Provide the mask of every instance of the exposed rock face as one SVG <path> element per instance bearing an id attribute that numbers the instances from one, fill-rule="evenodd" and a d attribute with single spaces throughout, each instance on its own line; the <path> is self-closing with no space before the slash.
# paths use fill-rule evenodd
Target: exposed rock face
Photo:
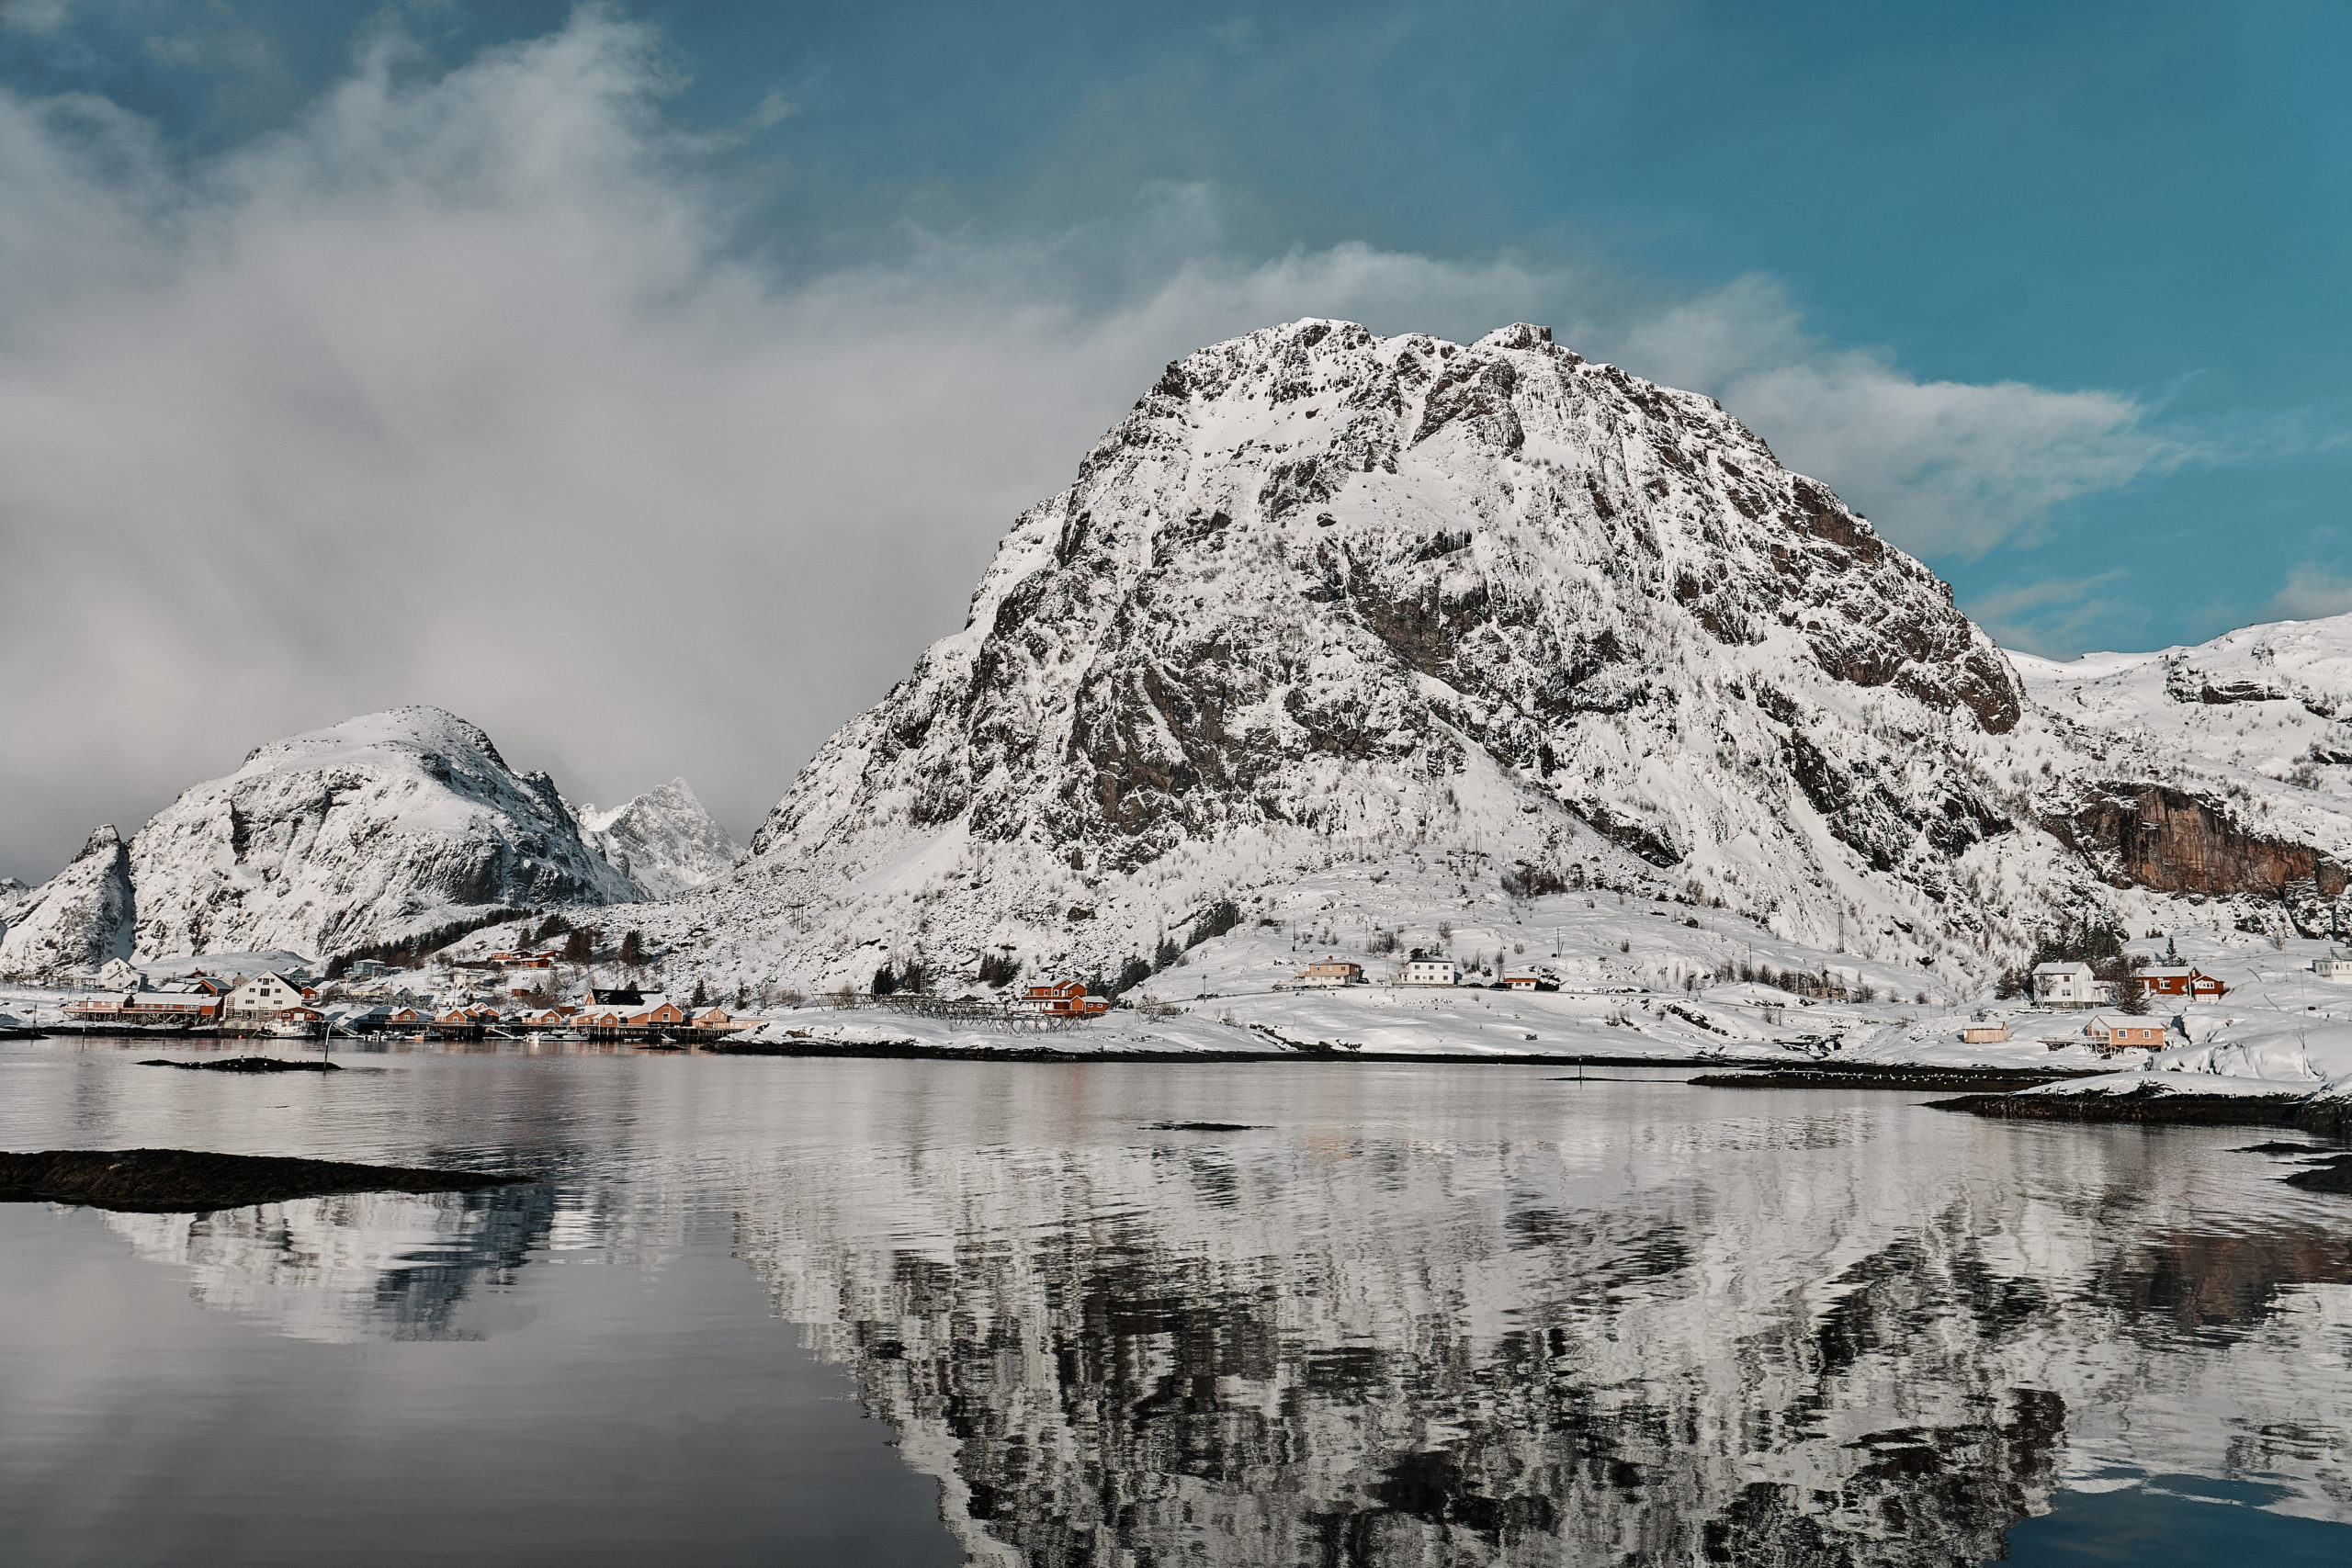
<path id="1" fill-rule="evenodd" d="M 833 736 L 753 838 L 753 861 L 708 900 L 678 905 L 675 933 L 700 945 L 739 933 L 825 964 L 921 926 L 958 967 L 992 943 L 1110 961 L 1304 847 L 1475 843 L 1497 864 L 1585 860 L 1686 885 L 1826 945 L 1848 911 L 1884 907 L 1974 942 L 1980 914 L 1951 893 L 1955 859 L 2011 825 L 1975 757 L 2018 724 L 2022 694 L 1999 651 L 1953 607 L 1947 588 L 1712 402 L 1587 362 L 1523 325 L 1467 346 L 1309 320 L 1207 348 L 1176 364 L 1084 460 L 1073 486 L 1020 518 L 977 591 L 967 627 L 936 644 L 885 701 Z"/>
<path id="2" fill-rule="evenodd" d="M 2346 891 L 2346 870 L 2323 851 L 2245 831 L 2214 804 L 2158 784 L 2115 785 L 2077 809 L 2072 819 L 2079 847 L 2095 852 L 2112 848 L 2118 874 L 2133 885 L 2162 891 L 2224 895 L 2256 892 L 2283 897 L 2295 883 L 2310 883 L 2320 897 L 2331 900 Z"/>
<path id="3" fill-rule="evenodd" d="M 112 958 L 130 955 L 134 898 L 126 848 L 114 826 L 97 827 L 75 859 L 58 875 L 33 891 L 6 914 L 6 934 L 0 937 L 0 976 L 43 976 L 94 967 Z"/>
<path id="4" fill-rule="evenodd" d="M 682 777 L 607 811 L 584 803 L 575 810 L 583 839 L 628 878 L 644 898 L 669 898 L 725 874 L 742 857 L 743 850 L 707 810 Z"/>
<path id="5" fill-rule="evenodd" d="M 137 951 L 145 957 L 280 947 L 320 955 L 441 929 L 495 909 L 627 901 L 637 895 L 628 879 L 587 845 L 546 774 L 515 774 L 481 728 L 435 707 L 410 707 L 368 716 L 256 749 L 233 775 L 192 788 L 147 824 L 130 846 L 130 874 L 138 891 Z"/>

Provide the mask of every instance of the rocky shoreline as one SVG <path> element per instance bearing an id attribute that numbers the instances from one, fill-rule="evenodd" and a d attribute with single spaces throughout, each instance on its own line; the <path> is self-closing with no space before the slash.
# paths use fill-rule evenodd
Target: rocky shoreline
<path id="1" fill-rule="evenodd" d="M 170 1067 L 184 1070 L 210 1071 L 238 1074 L 271 1074 L 288 1072 L 335 1072 L 343 1070 L 339 1064 L 322 1060 L 315 1061 L 251 1055 L 202 1061 L 176 1061 L 162 1058 L 141 1060 L 138 1065 Z"/>
<path id="2" fill-rule="evenodd" d="M 1272 1050 L 1201 1051 L 1135 1049 L 1072 1050 L 1046 1047 L 977 1046 L 943 1049 L 913 1040 L 855 1042 L 794 1039 L 783 1041 L 726 1042 L 697 1046 L 697 1055 L 997 1062 L 1211 1064 L 1278 1062 L 1461 1065 L 1645 1066 L 1678 1069 L 1721 1066 L 1720 1060 L 1594 1055 L 1481 1054 L 1474 1055 L 1303 1048 Z"/>
<path id="3" fill-rule="evenodd" d="M 1921 1092 L 1980 1089 L 1996 1098 L 1996 1092 L 2030 1088 L 2077 1077 L 2098 1076 L 2092 1071 L 2002 1068 L 1960 1068 L 1865 1065 L 1838 1066 L 1820 1064 L 1800 1068 L 1768 1067 L 1752 1070 L 1705 1074 L 1689 1080 L 1693 1086 L 1705 1088 L 1779 1089 L 1863 1089 Z"/>
<path id="4" fill-rule="evenodd" d="M 2022 1095 L 2010 1093 L 1979 1093 L 1930 1102 L 1931 1108 L 1999 1119 L 2182 1125 L 2233 1125 L 2291 1127 L 2317 1134 L 2341 1138 L 2352 1137 L 2352 1102 L 2287 1093 L 2274 1095 L 2167 1092 L 2164 1086 L 2154 1085 L 2120 1094 Z"/>

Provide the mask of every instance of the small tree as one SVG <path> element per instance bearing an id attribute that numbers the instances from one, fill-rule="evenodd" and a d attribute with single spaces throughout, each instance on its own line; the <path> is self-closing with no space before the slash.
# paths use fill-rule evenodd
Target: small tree
<path id="1" fill-rule="evenodd" d="M 625 933 L 618 953 L 618 962 L 625 966 L 634 967 L 640 966 L 644 962 L 643 941 L 641 931 L 632 929 Z"/>
<path id="2" fill-rule="evenodd" d="M 704 978 L 697 976 L 689 1001 L 689 1006 L 698 1010 L 709 1005 L 709 998 Z"/>
<path id="3" fill-rule="evenodd" d="M 876 971 L 871 983 L 871 994 L 877 998 L 887 997 L 894 994 L 898 987 L 897 977 L 887 960 Z"/>
<path id="4" fill-rule="evenodd" d="M 577 964 L 587 964 L 593 960 L 594 953 L 591 936 L 587 931 L 575 930 L 567 934 L 560 954 L 565 961 Z"/>

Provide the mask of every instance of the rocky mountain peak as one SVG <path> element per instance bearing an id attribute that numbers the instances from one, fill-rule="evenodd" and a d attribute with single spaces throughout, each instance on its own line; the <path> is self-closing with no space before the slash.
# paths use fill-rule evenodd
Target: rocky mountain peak
<path id="1" fill-rule="evenodd" d="M 133 899 L 127 849 L 115 826 L 99 825 L 66 868 L 6 912 L 6 931 L 0 938 L 0 976 L 42 977 L 91 967 L 130 953 Z"/>
<path id="2" fill-rule="evenodd" d="M 1807 936 L 1832 937 L 1846 908 L 1890 902 L 1973 942 L 1982 920 L 1950 894 L 1954 859 L 2010 824 L 2003 795 L 1973 753 L 2018 724 L 2022 693 L 2002 653 L 1954 607 L 1948 588 L 1814 480 L 1792 473 L 1720 405 L 1586 360 L 1521 323 L 1466 345 L 1314 319 L 1251 333 L 1179 359 L 1081 460 L 1074 484 L 1019 518 L 975 593 L 967 627 L 933 646 L 906 682 L 829 741 L 755 836 L 744 897 L 802 921 L 835 900 L 890 904 L 876 877 L 930 844 L 924 916 L 969 942 L 1037 941 L 1048 922 L 1073 955 L 1149 943 L 1140 923 L 1211 895 L 1248 843 L 1426 844 L 1460 836 L 1531 864 L 1620 857 Z M 1134 919 L 1067 925 L 1072 890 L 1047 891 L 1060 868 L 1153 883 Z"/>
<path id="3" fill-rule="evenodd" d="M 743 850 L 707 811 L 684 778 L 676 778 L 607 811 L 584 804 L 577 810 L 584 839 L 650 899 L 673 897 L 726 874 L 741 857 Z"/>

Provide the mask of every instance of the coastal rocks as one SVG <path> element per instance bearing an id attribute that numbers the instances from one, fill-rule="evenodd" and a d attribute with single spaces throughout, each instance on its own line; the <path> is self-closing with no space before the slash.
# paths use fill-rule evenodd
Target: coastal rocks
<path id="1" fill-rule="evenodd" d="M 526 1176 L 183 1150 L 141 1148 L 118 1151 L 86 1150 L 0 1153 L 0 1201 L 52 1201 L 132 1212 L 189 1213 L 334 1193 L 379 1191 L 418 1193 L 459 1191 L 530 1181 Z"/>
<path id="2" fill-rule="evenodd" d="M 0 935 L 0 976 L 30 978 L 48 977 L 71 970 L 90 968 L 131 953 L 135 902 L 129 853 L 115 827 L 97 827 L 75 859 L 55 877 L 26 896 L 6 916 L 6 935 Z"/>
<path id="3" fill-rule="evenodd" d="M 2295 1109 L 2308 1097 L 2289 1093 L 2268 1096 L 2227 1093 L 2199 1094 L 2153 1082 L 2127 1092 L 2051 1095 L 1996 1093 L 1968 1095 L 1928 1103 L 1931 1108 L 2000 1119 L 2201 1125 L 2291 1125 Z"/>
<path id="4" fill-rule="evenodd" d="M 745 852 L 708 812 L 681 777 L 607 811 L 584 803 L 574 810 L 583 840 L 628 879 L 642 898 L 669 898 L 726 874 Z"/>
<path id="5" fill-rule="evenodd" d="M 213 1071 L 244 1075 L 302 1072 L 322 1073 L 342 1071 L 341 1065 L 330 1062 L 251 1055 L 193 1061 L 175 1061 L 161 1058 L 143 1060 L 137 1065 L 170 1067 L 184 1070 Z"/>
<path id="6" fill-rule="evenodd" d="M 587 843 L 545 773 L 515 773 L 481 729 L 440 709 L 418 706 L 369 715 L 255 749 L 234 774 L 190 789 L 145 825 L 130 848 L 130 874 L 137 890 L 136 949 L 144 958 L 280 947 L 320 955 L 480 924 L 502 911 L 633 900 L 639 890 Z"/>

